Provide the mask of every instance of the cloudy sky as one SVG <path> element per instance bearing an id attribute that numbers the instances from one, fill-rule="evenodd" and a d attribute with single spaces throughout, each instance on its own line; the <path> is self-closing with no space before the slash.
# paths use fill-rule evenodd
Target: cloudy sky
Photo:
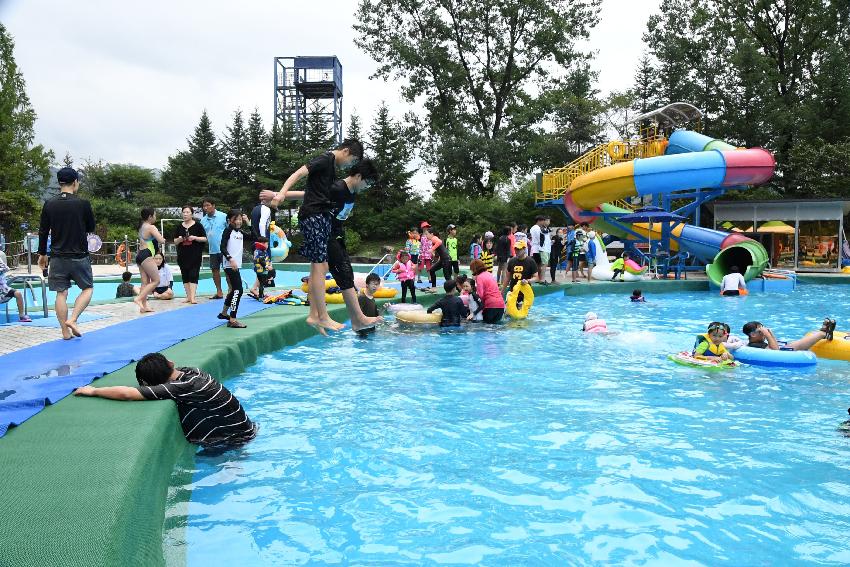
<path id="1" fill-rule="evenodd" d="M 78 164 L 83 157 L 162 168 L 174 152 L 182 147 L 206 107 L 217 133 L 223 131 L 237 107 L 248 113 L 258 106 L 269 127 L 273 112 L 273 56 L 338 55 L 343 65 L 344 115 L 354 107 L 366 123 L 382 99 L 401 117 L 405 109 L 395 85 L 368 79 L 376 64 L 354 46 L 353 16 L 357 0 L 254 0 L 236 3 L 231 0 L 117 2 L 113 0 L 0 0 L 0 19 L 15 38 L 15 58 L 23 71 L 29 95 L 39 118 L 36 127 L 37 141 L 54 150 L 58 160 L 68 151 Z M 603 92 L 628 87 L 642 48 L 641 38 L 648 16 L 659 7 L 660 0 L 603 0 L 601 19 L 588 46 L 598 52 L 594 65 L 600 72 L 599 85 Z M 428 172 L 421 172 L 415 181 L 420 189 L 428 188 Z"/>

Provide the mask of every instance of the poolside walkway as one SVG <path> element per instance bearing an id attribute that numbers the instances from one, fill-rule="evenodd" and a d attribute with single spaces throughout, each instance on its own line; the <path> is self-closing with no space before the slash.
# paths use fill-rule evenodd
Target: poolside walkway
<path id="1" fill-rule="evenodd" d="M 0 327 L 0 355 L 5 354 L 51 341 L 63 339 L 59 328 L 32 326 L 25 324 L 15 324 Z M 105 316 L 104 318 L 78 324 L 84 336 L 89 332 L 141 317 L 149 317 L 153 314 L 140 314 L 138 308 L 130 299 L 120 302 L 90 306 L 84 313 Z M 173 300 L 165 301 L 150 300 L 149 304 L 157 313 L 179 309 L 189 306 L 182 297 Z M 198 304 L 209 302 L 209 298 L 198 298 Z M 0 321 L 4 320 L 0 314 Z"/>

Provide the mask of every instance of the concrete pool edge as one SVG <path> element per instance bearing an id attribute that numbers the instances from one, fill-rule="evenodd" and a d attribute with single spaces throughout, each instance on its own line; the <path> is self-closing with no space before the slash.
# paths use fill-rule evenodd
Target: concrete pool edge
<path id="1" fill-rule="evenodd" d="M 163 532 L 171 474 L 187 448 L 173 404 L 119 402 L 70 396 L 36 415 L 0 440 L 0 472 L 5 480 L 0 495 L 0 506 L 12 521 L 0 533 L 0 549 L 5 550 L 0 564 L 12 566 L 81 565 L 164 565 Z M 261 355 L 292 345 L 316 334 L 303 322 L 308 308 L 281 306 L 265 310 L 245 318 L 248 329 L 236 330 L 220 327 L 161 351 L 181 366 L 200 366 L 222 381 L 243 371 Z M 132 363 L 96 381 L 96 386 L 136 385 Z M 538 297 L 563 291 L 566 285 L 534 286 Z M 332 306 L 330 312 L 338 321 L 347 319 L 345 306 Z M 443 295 L 420 293 L 419 303 L 430 305 Z"/>

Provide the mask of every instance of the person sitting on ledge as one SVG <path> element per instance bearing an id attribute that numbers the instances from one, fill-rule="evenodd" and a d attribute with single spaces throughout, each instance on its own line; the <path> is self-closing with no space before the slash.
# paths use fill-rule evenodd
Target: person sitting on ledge
<path id="1" fill-rule="evenodd" d="M 761 323 L 756 321 L 752 321 L 745 324 L 742 330 L 743 334 L 747 336 L 749 341 L 746 346 L 765 349 L 776 350 L 794 350 L 799 351 L 808 350 L 818 342 L 823 339 L 832 341 L 836 323 L 834 320 L 826 318 L 824 321 L 820 330 L 811 333 L 798 340 L 786 342 L 778 341 L 772 331 Z"/>
<path id="2" fill-rule="evenodd" d="M 74 395 L 96 397 L 124 401 L 175 400 L 184 436 L 188 442 L 204 446 L 234 446 L 243 444 L 256 437 L 257 427 L 247 416 L 239 401 L 229 390 L 208 374 L 197 368 L 184 367 L 176 368 L 173 362 L 160 353 L 150 353 L 143 356 L 138 362 L 135 370 L 139 388 L 122 386 L 102 387 L 84 386 L 75 390 Z"/>

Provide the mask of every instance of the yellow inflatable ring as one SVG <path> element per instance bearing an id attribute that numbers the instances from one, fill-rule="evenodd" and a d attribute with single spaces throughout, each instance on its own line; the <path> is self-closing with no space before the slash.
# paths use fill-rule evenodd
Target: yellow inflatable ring
<path id="1" fill-rule="evenodd" d="M 506 300 L 506 312 L 512 319 L 523 319 L 527 317 L 528 313 L 534 302 L 534 294 L 530 284 L 519 282 L 509 293 Z M 517 307 L 518 296 L 520 292 L 523 294 L 523 301 L 521 309 Z"/>
<path id="2" fill-rule="evenodd" d="M 333 287 L 338 287 L 334 279 L 325 279 L 325 288 L 326 290 Z M 310 292 L 309 291 L 308 282 L 303 282 L 301 286 L 301 290 L 306 293 Z"/>
<path id="3" fill-rule="evenodd" d="M 609 156 L 612 160 L 618 160 L 623 159 L 626 155 L 627 151 L 627 147 L 625 143 L 620 141 L 613 141 L 608 144 L 607 148 L 607 152 Z"/>
<path id="4" fill-rule="evenodd" d="M 386 288 L 382 287 L 375 291 L 374 298 L 392 298 L 396 296 L 397 290 L 393 288 Z"/>
<path id="5" fill-rule="evenodd" d="M 413 311 L 400 311 L 395 314 L 396 320 L 403 323 L 428 325 L 433 324 L 439 324 L 442 318 L 441 312 L 428 313 L 424 310 L 417 310 Z"/>
<path id="6" fill-rule="evenodd" d="M 336 293 L 334 294 L 325 294 L 325 298 L 326 304 L 344 304 L 344 299 L 342 293 Z"/>

